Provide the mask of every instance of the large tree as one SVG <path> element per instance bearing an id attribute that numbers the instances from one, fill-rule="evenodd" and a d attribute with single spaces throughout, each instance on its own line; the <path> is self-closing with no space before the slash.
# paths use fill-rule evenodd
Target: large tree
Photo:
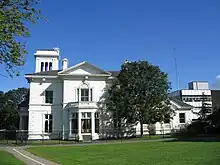
<path id="1" fill-rule="evenodd" d="M 19 88 L 17 89 L 11 90 L 5 93 L 1 92 L 0 93 L 0 129 L 7 129 L 11 130 L 18 129 L 19 123 L 19 113 L 18 115 L 19 104 L 23 102 L 24 101 L 28 100 L 29 93 L 27 88 Z"/>
<path id="2" fill-rule="evenodd" d="M 36 10 L 36 6 L 39 2 L 39 0 L 2 0 L 0 3 L 0 64 L 5 66 L 6 73 L 7 72 L 11 78 L 14 74 L 19 75 L 19 67 L 24 65 L 25 60 L 24 55 L 28 53 L 25 47 L 25 43 L 23 39 L 23 37 L 27 37 L 29 36 L 29 32 L 28 25 L 31 23 L 35 23 L 37 19 L 39 19 L 40 10 Z"/>
<path id="3" fill-rule="evenodd" d="M 168 97 L 169 85 L 167 74 L 161 71 L 159 67 L 152 65 L 146 61 L 138 61 L 136 62 L 126 62 L 122 65 L 121 70 L 115 82 L 112 86 L 109 92 L 109 99 L 111 104 L 108 107 L 109 110 L 112 110 L 112 112 L 115 116 L 120 115 L 120 118 L 125 118 L 127 123 L 133 123 L 140 122 L 141 128 L 141 137 L 143 134 L 143 124 L 154 124 L 157 122 L 162 122 L 172 117 L 173 111 L 169 106 L 169 101 Z"/>

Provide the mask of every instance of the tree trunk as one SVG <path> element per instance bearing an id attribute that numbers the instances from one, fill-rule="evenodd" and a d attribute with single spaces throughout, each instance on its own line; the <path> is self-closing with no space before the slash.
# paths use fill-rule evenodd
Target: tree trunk
<path id="1" fill-rule="evenodd" d="M 143 137 L 143 122 L 140 122 L 140 131 L 141 135 L 139 136 Z"/>

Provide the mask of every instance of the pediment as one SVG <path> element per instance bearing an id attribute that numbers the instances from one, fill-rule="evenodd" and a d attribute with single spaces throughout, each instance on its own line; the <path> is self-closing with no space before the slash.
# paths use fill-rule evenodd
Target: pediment
<path id="1" fill-rule="evenodd" d="M 110 75 L 111 73 L 105 71 L 85 61 L 83 62 L 82 62 L 71 67 L 65 70 L 58 73 L 58 74 L 71 75 L 103 75 L 101 74 L 106 75 Z"/>

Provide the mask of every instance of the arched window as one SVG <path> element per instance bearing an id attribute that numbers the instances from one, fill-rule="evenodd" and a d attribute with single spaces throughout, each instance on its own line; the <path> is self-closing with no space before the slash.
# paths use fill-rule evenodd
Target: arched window
<path id="1" fill-rule="evenodd" d="M 48 71 L 48 62 L 46 62 L 45 65 L 45 71 Z"/>
<path id="2" fill-rule="evenodd" d="M 49 70 L 52 70 L 52 62 L 50 62 L 49 65 Z"/>
<path id="3" fill-rule="evenodd" d="M 89 101 L 89 84 L 85 83 L 83 83 L 77 91 L 78 96 L 78 100 L 80 98 L 79 102 L 80 101 Z"/>
<path id="4" fill-rule="evenodd" d="M 44 62 L 41 62 L 41 73 L 43 71 L 44 67 Z"/>

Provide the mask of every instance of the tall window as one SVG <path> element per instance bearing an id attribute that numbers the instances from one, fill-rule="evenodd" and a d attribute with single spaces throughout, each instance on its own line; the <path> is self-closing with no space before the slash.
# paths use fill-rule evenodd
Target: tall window
<path id="1" fill-rule="evenodd" d="M 48 71 L 48 62 L 46 62 L 45 65 L 45 71 Z"/>
<path id="2" fill-rule="evenodd" d="M 53 102 L 53 91 L 46 91 L 45 94 L 46 92 L 45 97 L 45 103 L 49 103 L 52 104 Z"/>
<path id="3" fill-rule="evenodd" d="M 99 133 L 99 126 L 100 122 L 99 124 L 100 120 L 100 114 L 99 113 L 95 113 L 95 133 Z"/>
<path id="4" fill-rule="evenodd" d="M 91 88 L 90 91 L 90 101 L 93 101 L 93 96 L 92 98 L 93 92 Z"/>
<path id="5" fill-rule="evenodd" d="M 50 114 L 45 114 L 45 130 L 43 130 L 47 133 L 51 133 L 52 131 L 52 115 Z"/>
<path id="6" fill-rule="evenodd" d="M 52 70 L 52 62 L 50 62 L 49 65 L 49 70 Z"/>
<path id="7" fill-rule="evenodd" d="M 79 89 L 77 89 L 77 100 L 80 101 L 79 98 Z"/>
<path id="8" fill-rule="evenodd" d="M 81 101 L 89 101 L 89 89 L 81 89 Z"/>
<path id="9" fill-rule="evenodd" d="M 91 113 L 89 112 L 86 112 L 82 113 L 82 119 L 81 120 L 82 128 L 81 132 L 84 133 L 91 133 Z"/>
<path id="10" fill-rule="evenodd" d="M 44 62 L 41 62 L 41 73 L 44 69 Z"/>
<path id="11" fill-rule="evenodd" d="M 179 123 L 185 123 L 185 113 L 179 113 Z"/>
<path id="12" fill-rule="evenodd" d="M 78 113 L 73 113 L 72 116 L 72 133 L 78 133 Z"/>

